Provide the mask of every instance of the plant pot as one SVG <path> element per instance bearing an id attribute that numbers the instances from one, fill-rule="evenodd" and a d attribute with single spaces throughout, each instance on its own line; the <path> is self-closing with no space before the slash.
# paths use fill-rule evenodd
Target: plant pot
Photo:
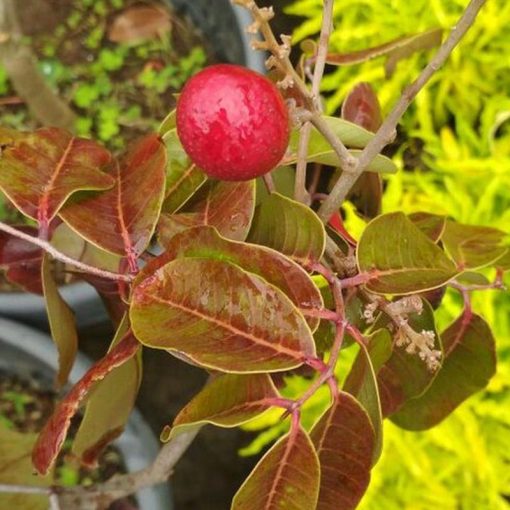
<path id="1" fill-rule="evenodd" d="M 54 379 L 57 368 L 57 352 L 51 339 L 45 334 L 26 326 L 7 319 L 0 318 L 0 370 L 9 373 L 15 373 L 24 378 L 33 378 L 50 387 Z M 139 412 L 135 409 L 130 417 L 123 434 L 113 443 L 121 453 L 126 467 L 129 472 L 140 470 L 152 463 L 159 450 L 159 443 L 149 427 Z M 161 485 L 145 489 L 135 495 L 141 510 L 173 510 L 173 505 L 169 487 L 166 483 Z M 90 359 L 79 353 L 70 376 L 70 383 L 74 384 L 79 380 L 91 364 Z"/>
<path id="2" fill-rule="evenodd" d="M 264 72 L 264 62 L 265 58 L 263 52 L 251 50 L 249 37 L 245 31 L 245 27 L 251 22 L 251 17 L 247 10 L 239 6 L 233 6 L 229 0 L 167 0 L 178 12 L 191 18 L 195 25 L 199 28 L 211 45 L 216 57 L 220 60 L 244 65 L 260 72 Z M 108 318 L 105 308 L 94 289 L 88 284 L 80 282 L 63 286 L 61 290 L 64 298 L 75 312 L 78 329 L 83 330 L 105 322 Z M 7 317 L 47 330 L 48 324 L 44 300 L 38 295 L 21 292 L 0 293 L 0 316 Z"/>

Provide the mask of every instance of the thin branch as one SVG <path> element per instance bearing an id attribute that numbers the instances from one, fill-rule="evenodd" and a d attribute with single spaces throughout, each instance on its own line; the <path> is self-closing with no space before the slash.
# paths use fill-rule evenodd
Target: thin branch
<path id="1" fill-rule="evenodd" d="M 52 246 L 49 242 L 22 232 L 0 221 L 0 231 L 3 231 L 13 236 L 24 240 L 41 248 L 55 259 L 77 268 L 84 272 L 115 281 L 131 282 L 133 278 L 132 276 L 102 270 L 84 263 L 76 260 L 62 253 Z"/>
<path id="2" fill-rule="evenodd" d="M 52 493 L 52 489 L 47 487 L 29 486 L 22 485 L 0 484 L 0 493 L 23 494 L 27 494 L 48 495 L 48 496 Z"/>
<path id="3" fill-rule="evenodd" d="M 327 222 L 343 203 L 352 187 L 371 162 L 393 138 L 399 121 L 413 100 L 434 74 L 444 63 L 457 45 L 474 22 L 478 13 L 487 0 L 472 0 L 444 43 L 430 62 L 415 81 L 407 88 L 374 137 L 364 149 L 353 172 L 343 172 L 335 185 L 328 198 L 321 206 L 318 213 L 323 222 Z"/>

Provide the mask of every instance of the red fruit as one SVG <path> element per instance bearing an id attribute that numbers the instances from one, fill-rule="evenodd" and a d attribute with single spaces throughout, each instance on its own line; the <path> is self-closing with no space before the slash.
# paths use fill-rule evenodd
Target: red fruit
<path id="1" fill-rule="evenodd" d="M 220 64 L 208 67 L 191 78 L 183 89 L 177 104 L 177 131 L 181 142 L 190 159 L 210 177 L 230 181 L 238 181 L 249 180 L 271 171 L 283 157 L 289 142 L 289 124 L 288 113 L 283 99 L 275 85 L 262 75 L 242 67 L 233 65 Z"/>

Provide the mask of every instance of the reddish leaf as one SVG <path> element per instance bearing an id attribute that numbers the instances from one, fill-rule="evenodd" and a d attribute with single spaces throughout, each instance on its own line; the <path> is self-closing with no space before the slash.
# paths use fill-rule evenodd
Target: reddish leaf
<path id="1" fill-rule="evenodd" d="M 320 479 L 320 468 L 316 453 L 308 435 L 300 426 L 295 426 L 289 433 L 278 441 L 262 458 L 236 494 L 232 503 L 231 510 L 275 510 L 279 509 L 296 510 L 315 509 L 318 495 Z"/>
<path id="2" fill-rule="evenodd" d="M 297 264 L 277 251 L 265 247 L 226 240 L 220 236 L 213 227 L 196 227 L 185 231 L 173 237 L 165 247 L 165 253 L 147 264 L 139 274 L 137 278 L 137 283 L 150 276 L 165 264 L 177 258 L 190 257 L 196 257 L 223 260 L 236 265 L 249 272 L 260 276 L 283 291 L 293 302 L 299 308 L 322 308 L 323 304 L 320 292 L 306 272 Z M 317 319 L 310 318 L 306 320 L 312 329 L 316 329 L 318 323 Z"/>
<path id="3" fill-rule="evenodd" d="M 73 453 L 81 457 L 84 464 L 90 467 L 95 467 L 98 456 L 109 443 L 121 434 L 135 403 L 142 376 L 141 351 L 139 350 L 136 355 L 126 361 L 121 365 L 115 368 L 100 381 L 95 384 L 87 401 L 86 409 L 73 443 Z M 126 316 L 117 331 L 110 347 L 109 352 L 121 341 L 130 326 Z"/>
<path id="4" fill-rule="evenodd" d="M 368 486 L 370 478 L 370 473 L 375 446 L 374 431 L 367 413 L 351 395 L 341 392 L 338 398 L 313 427 L 310 433 L 311 438 L 318 454 L 321 468 L 321 478 L 319 498 L 316 510 L 350 510 L 355 509 Z M 303 509 L 316 507 L 302 507 Z"/>
<path id="5" fill-rule="evenodd" d="M 341 114 L 342 118 L 358 125 L 372 132 L 376 132 L 382 124 L 382 117 L 381 108 L 377 96 L 369 83 L 362 82 L 356 85 L 346 98 L 342 106 L 342 110 Z"/>
<path id="6" fill-rule="evenodd" d="M 446 221 L 446 217 L 429 213 L 421 212 L 417 212 L 409 215 L 409 219 L 431 240 L 436 243 L 440 240 L 445 229 Z"/>
<path id="7" fill-rule="evenodd" d="M 18 138 L 13 144 L 3 151 L 0 161 L 0 187 L 22 213 L 38 221 L 45 230 L 66 200 L 75 192 L 81 190 L 104 190 L 112 187 L 114 180 L 100 170 L 112 159 L 110 153 L 94 141 L 75 137 L 64 130 L 53 128 L 43 128 Z"/>
<path id="8" fill-rule="evenodd" d="M 171 428 L 166 426 L 161 435 L 161 440 L 167 441 L 198 423 L 210 423 L 222 427 L 233 427 L 238 426 L 258 416 L 273 405 L 272 400 L 280 396 L 268 374 L 252 374 L 248 375 L 226 374 L 220 376 L 204 387 L 180 412 L 175 419 Z"/>
<path id="9" fill-rule="evenodd" d="M 30 292 L 41 294 L 43 293 L 41 278 L 41 267 L 43 254 L 42 250 L 33 244 L 1 231 L 0 232 L 0 266 L 6 271 L 5 275 L 8 281 L 21 287 Z M 27 234 L 37 237 L 37 228 L 26 226 L 16 226 L 17 229 Z"/>
<path id="10" fill-rule="evenodd" d="M 118 43 L 134 43 L 163 36 L 170 32 L 172 26 L 170 16 L 168 10 L 159 5 L 151 4 L 146 5 L 134 5 L 126 8 L 115 16 L 111 26 L 108 31 L 108 37 L 110 41 Z"/>
<path id="11" fill-rule="evenodd" d="M 117 346 L 112 349 L 106 356 L 94 364 L 58 405 L 50 418 L 46 423 L 37 440 L 32 453 L 32 461 L 37 471 L 43 475 L 51 468 L 64 442 L 72 418 L 82 402 L 96 382 L 101 380 L 113 370 L 124 363 L 136 354 L 140 345 L 131 333 L 128 333 Z"/>
<path id="12" fill-rule="evenodd" d="M 382 412 L 384 417 L 391 415 L 397 411 L 407 401 L 422 394 L 432 383 L 437 374 L 429 369 L 424 361 L 420 359 L 417 353 L 411 354 L 407 353 L 404 347 L 395 346 L 392 354 L 388 361 L 383 365 L 378 373 L 378 381 L 382 407 Z M 434 332 L 436 340 L 435 349 L 442 350 L 442 345 L 435 324 L 433 310 L 427 301 L 422 300 L 423 304 L 423 310 L 421 314 L 414 313 L 408 315 L 408 322 L 412 329 L 419 333 L 425 330 Z M 383 314 L 374 327 L 384 327 L 389 323 L 389 319 Z"/>
<path id="13" fill-rule="evenodd" d="M 247 236 L 253 216 L 255 203 L 255 180 L 240 182 L 210 182 L 205 184 L 193 198 L 184 212 L 172 215 L 162 214 L 158 227 L 159 239 L 162 244 L 168 243 L 174 235 L 188 228 L 199 226 L 214 226 L 223 237 L 238 241 L 244 241 Z"/>
<path id="14" fill-rule="evenodd" d="M 41 277 L 44 291 L 45 303 L 50 327 L 51 335 L 57 347 L 59 358 L 59 368 L 56 380 L 59 387 L 63 386 L 66 383 L 74 362 L 78 348 L 78 338 L 75 321 L 74 312 L 64 300 L 60 294 L 52 273 L 51 268 L 50 256 L 46 253 L 42 261 Z"/>
<path id="15" fill-rule="evenodd" d="M 418 397 L 407 402 L 391 419 L 400 427 L 411 430 L 425 430 L 438 424 L 459 406 L 465 399 L 486 387 L 496 369 L 495 342 L 489 326 L 480 316 L 469 313 L 463 313 L 442 335 L 445 352 L 443 364 L 436 377 L 425 393 Z"/>
<path id="16" fill-rule="evenodd" d="M 90 242 L 108 251 L 128 258 L 131 270 L 136 270 L 136 260 L 149 243 L 157 223 L 163 199 L 165 176 L 166 154 L 164 146 L 157 135 L 148 135 L 133 145 L 124 156 L 119 163 L 115 162 L 110 166 L 110 173 L 115 180 L 115 184 L 113 188 L 99 195 L 89 196 L 66 206 L 61 212 L 61 216 L 68 225 Z"/>
<path id="17" fill-rule="evenodd" d="M 164 266 L 136 287 L 133 292 L 130 315 L 134 333 L 141 342 L 151 347 L 181 351 L 195 362 L 205 367 L 233 373 L 246 373 L 280 371 L 296 367 L 302 364 L 305 358 L 315 354 L 312 334 L 303 316 L 280 290 L 255 275 L 244 271 L 230 263 L 207 259 L 189 258 L 176 260 Z"/>
<path id="18" fill-rule="evenodd" d="M 357 258 L 360 272 L 374 272 L 378 275 L 367 283 L 367 288 L 374 292 L 384 294 L 410 294 L 420 291 L 428 290 L 442 286 L 459 273 L 456 266 L 437 245 L 433 242 L 402 213 L 390 213 L 378 217 L 370 222 L 365 229 L 358 244 Z"/>

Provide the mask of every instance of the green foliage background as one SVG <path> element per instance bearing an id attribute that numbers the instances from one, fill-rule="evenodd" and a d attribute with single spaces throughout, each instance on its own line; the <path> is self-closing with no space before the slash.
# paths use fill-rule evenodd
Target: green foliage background
<path id="1" fill-rule="evenodd" d="M 510 107 L 510 3 L 505 0 L 491 0 L 485 5 L 474 26 L 446 64 L 421 93 L 403 120 L 403 140 L 394 158 L 403 170 L 387 179 L 382 211 L 426 211 L 450 216 L 460 222 L 493 226 L 508 232 L 510 228 Z M 498 344 L 498 371 L 486 391 L 471 398 L 438 427 L 423 433 L 405 432 L 389 422 L 385 423 L 384 453 L 373 473 L 372 483 L 360 506 L 361 510 L 502 510 L 510 508 L 510 475 L 510 303 L 508 293 L 493 291 L 474 294 L 473 305 L 491 324 Z M 331 40 L 333 52 L 345 53 L 378 45 L 398 37 L 440 27 L 447 31 L 454 25 L 468 1 L 464 0 L 342 0 L 335 4 L 335 29 Z M 385 112 L 389 110 L 403 89 L 429 60 L 433 50 L 400 62 L 394 76 L 386 79 L 382 57 L 359 65 L 335 68 L 324 78 L 323 87 L 328 113 L 335 113 L 352 87 L 360 81 L 368 81 L 375 87 Z M 321 25 L 322 0 L 297 0 L 285 12 L 307 18 L 294 33 L 294 43 L 317 35 Z M 261 429 L 272 423 L 244 453 L 253 452 L 283 431 L 272 414 L 251 424 L 251 429 Z M 437 320 L 443 328 L 459 313 L 459 297 L 452 293 L 446 296 Z M 304 415 L 311 424 L 327 402 L 328 396 L 326 391 L 308 404 Z M 364 227 L 364 223 L 348 208 L 348 228 L 358 234 Z M 292 378 L 288 394 L 301 394 L 305 384 L 298 378 Z"/>

